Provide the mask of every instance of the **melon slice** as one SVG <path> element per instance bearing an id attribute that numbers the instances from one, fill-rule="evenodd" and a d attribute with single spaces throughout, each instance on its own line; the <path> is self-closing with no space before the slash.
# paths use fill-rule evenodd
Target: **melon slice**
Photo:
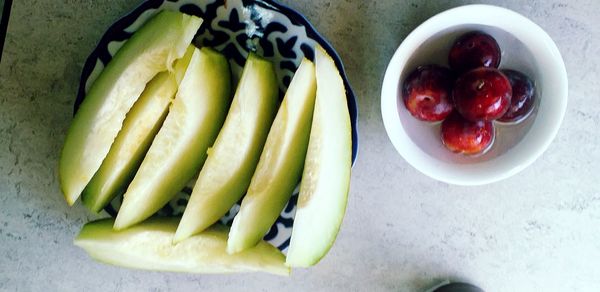
<path id="1" fill-rule="evenodd" d="M 198 273 L 211 273 L 263 272 L 281 275 L 289 275 L 289 268 L 285 266 L 285 256 L 276 248 L 266 242 L 262 242 L 255 247 L 234 255 L 226 254 L 226 245 L 228 228 L 222 225 L 216 225 L 205 231 L 177 245 L 172 245 L 172 238 L 180 218 L 152 218 L 142 223 L 123 231 L 113 231 L 113 219 L 103 219 L 86 224 L 74 241 L 75 245 L 81 247 L 94 259 L 100 262 L 130 268 L 159 271 Z"/>
<path id="2" fill-rule="evenodd" d="M 178 86 L 185 72 L 194 51 L 194 47 L 190 45 L 184 57 L 177 61 L 174 72 L 170 73 L 166 71 L 159 73 L 148 85 L 138 100 L 127 114 L 123 126 L 111 147 L 109 153 L 92 179 L 83 191 L 82 200 L 85 206 L 93 212 L 100 212 L 112 199 L 126 188 L 127 184 L 131 181 L 168 113 L 169 106 L 177 91 Z"/>
<path id="3" fill-rule="evenodd" d="M 287 255 L 286 264 L 293 267 L 306 267 L 314 265 L 328 252 L 336 238 L 345 213 L 350 180 L 352 147 L 350 118 L 347 104 L 345 86 L 332 58 L 319 46 L 315 53 L 315 58 L 317 89 L 315 105 L 308 149 L 305 162 L 289 250 Z"/>
<path id="4" fill-rule="evenodd" d="M 175 236 L 175 242 L 180 241 L 207 228 L 224 215 L 241 198 L 248 188 L 253 173 L 256 167 L 275 114 L 278 97 L 278 87 L 274 68 L 272 63 L 251 53 L 246 61 L 238 87 L 224 125 L 214 145 L 210 150 L 208 158 L 199 175 Z"/>
<path id="5" fill-rule="evenodd" d="M 228 62 L 223 55 L 209 48 L 204 48 L 195 50 L 166 119 L 154 140 L 135 176 L 124 195 L 124 199 L 117 216 L 114 229 L 123 229 L 142 221 L 149 217 L 161 208 L 180 191 L 193 176 L 197 174 L 206 159 L 206 151 L 214 142 L 224 121 L 231 98 L 230 93 L 230 72 Z"/>
<path id="6" fill-rule="evenodd" d="M 100 167 L 119 131 L 127 113 L 141 94 L 149 81 L 159 72 L 172 69 L 173 62 L 183 56 L 202 22 L 200 18 L 176 12 L 163 11 L 145 23 L 120 49 L 94 82 L 76 114 L 67 134 L 59 163 L 59 178 L 62 191 L 68 204 L 72 205 Z"/>
<path id="7" fill-rule="evenodd" d="M 301 176 L 307 150 L 316 94 L 315 66 L 310 60 L 304 59 L 297 70 L 290 84 L 271 128 L 257 167 L 247 193 L 242 202 L 241 207 L 233 222 L 228 241 L 228 252 L 233 253 L 242 251 L 257 244 L 269 230 L 289 200 Z"/>

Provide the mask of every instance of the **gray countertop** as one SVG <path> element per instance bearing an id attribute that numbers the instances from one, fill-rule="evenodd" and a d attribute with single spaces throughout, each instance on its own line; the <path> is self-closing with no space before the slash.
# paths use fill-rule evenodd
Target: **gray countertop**
<path id="1" fill-rule="evenodd" d="M 84 60 L 109 25 L 137 5 L 139 1 L 67 1 L 19 0 L 14 3 L 0 70 L 0 291 L 164 291 L 168 290 L 261 291 L 421 291 L 445 279 L 464 279 L 480 285 L 488 291 L 600 291 L 600 130 L 600 21 L 600 2 L 595 0 L 557 1 L 482 1 L 512 9 L 528 17 L 545 29 L 556 42 L 564 57 L 570 81 L 569 104 L 564 122 L 556 139 L 542 157 L 520 174 L 502 182 L 480 187 L 458 187 L 434 181 L 408 165 L 396 152 L 386 136 L 380 113 L 380 88 L 386 64 L 403 38 L 421 22 L 441 11 L 470 1 L 282 1 L 302 12 L 333 44 L 342 57 L 359 101 L 361 150 L 353 172 L 348 210 L 338 240 L 326 258 L 314 268 L 294 271 L 290 278 L 256 274 L 232 275 L 189 275 L 128 270 L 96 263 L 71 242 L 85 222 L 96 218 L 79 203 L 69 208 L 61 195 L 57 179 L 57 163 L 60 149 L 72 116 L 72 106 Z"/>

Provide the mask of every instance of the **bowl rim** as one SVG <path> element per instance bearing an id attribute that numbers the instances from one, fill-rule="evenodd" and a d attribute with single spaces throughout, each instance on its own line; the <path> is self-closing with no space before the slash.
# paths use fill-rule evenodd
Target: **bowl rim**
<path id="1" fill-rule="evenodd" d="M 499 181 L 515 175 L 530 165 L 546 151 L 557 134 L 566 112 L 568 96 L 568 83 L 567 74 L 563 59 L 556 45 L 550 36 L 538 25 L 526 17 L 512 10 L 498 6 L 481 4 L 474 4 L 455 7 L 434 15 L 411 31 L 398 47 L 387 66 L 382 84 L 381 95 L 381 112 L 387 135 L 398 153 L 411 165 L 425 175 L 437 180 L 450 184 L 467 186 L 472 185 L 483 185 Z M 442 30 L 438 28 L 439 24 L 446 22 L 450 23 L 445 28 L 469 24 L 487 25 L 504 30 L 505 27 L 494 25 L 494 19 L 487 20 L 482 17 L 456 17 L 456 15 L 476 12 L 481 13 L 492 14 L 499 19 L 505 17 L 517 20 L 521 25 L 535 31 L 537 36 L 536 41 L 542 42 L 552 57 L 552 66 L 557 70 L 551 74 L 558 82 L 559 92 L 554 93 L 560 97 L 557 108 L 553 109 L 554 123 L 550 125 L 546 136 L 536 149 L 527 157 L 518 163 L 498 173 L 493 173 L 475 178 L 463 173 L 458 174 L 437 170 L 443 163 L 435 157 L 426 153 L 405 133 L 398 111 L 400 78 L 404 69 L 402 65 L 413 55 L 413 49 Z M 475 18 L 481 18 L 480 22 L 476 22 Z M 427 161 L 423 161 L 422 157 L 428 157 Z M 416 151 L 420 155 L 414 155 Z M 510 34 L 514 33 L 506 30 Z"/>
<path id="2" fill-rule="evenodd" d="M 243 5 L 255 4 L 270 9 L 278 11 L 290 18 L 293 21 L 305 27 L 307 36 L 314 39 L 320 45 L 321 45 L 332 58 L 343 80 L 346 91 L 346 97 L 350 116 L 352 145 L 352 167 L 355 163 L 359 152 L 359 138 L 358 123 L 359 117 L 358 102 L 355 93 L 351 86 L 344 66 L 340 56 L 327 39 L 321 34 L 317 30 L 307 18 L 299 12 L 290 7 L 273 0 L 243 0 Z M 102 50 L 108 47 L 109 43 L 115 40 L 124 40 L 130 37 L 132 33 L 127 33 L 123 34 L 124 30 L 128 27 L 147 10 L 159 8 L 166 0 L 145 0 L 129 12 L 120 17 L 109 26 L 95 45 L 90 55 L 86 59 L 79 80 L 79 86 L 73 108 L 73 116 L 76 113 L 86 94 L 85 86 L 87 81 L 96 65 L 96 59 L 108 58 L 104 54 Z M 209 0 L 195 0 L 198 1 L 211 1 Z"/>

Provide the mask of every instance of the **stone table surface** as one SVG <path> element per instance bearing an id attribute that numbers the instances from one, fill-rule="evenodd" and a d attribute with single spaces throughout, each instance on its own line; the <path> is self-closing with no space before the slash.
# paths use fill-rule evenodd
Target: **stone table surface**
<path id="1" fill-rule="evenodd" d="M 57 164 L 60 148 L 71 120 L 72 107 L 84 61 L 109 24 L 138 5 L 139 1 L 14 0 L 0 72 L 0 291 L 179 291 L 194 290 L 217 291 L 422 291 L 445 279 L 463 279 L 477 284 L 489 291 L 600 291 L 600 64 L 600 0 L 481 1 L 510 8 L 528 17 L 545 29 L 556 42 L 564 57 L 570 81 L 568 108 L 564 122 L 555 140 L 545 154 L 520 174 L 501 182 L 479 187 L 458 187 L 435 181 L 419 173 L 398 155 L 386 136 L 380 113 L 380 87 L 387 62 L 404 37 L 420 23 L 439 12 L 472 1 L 390 1 L 282 1 L 302 12 L 333 44 L 342 57 L 359 101 L 361 151 L 353 171 L 349 203 L 341 232 L 331 252 L 316 267 L 296 271 L 288 278 L 259 274 L 229 275 L 189 275 L 129 270 L 96 263 L 71 242 L 84 223 L 95 218 L 79 203 L 70 208 L 64 203 L 57 180 Z"/>

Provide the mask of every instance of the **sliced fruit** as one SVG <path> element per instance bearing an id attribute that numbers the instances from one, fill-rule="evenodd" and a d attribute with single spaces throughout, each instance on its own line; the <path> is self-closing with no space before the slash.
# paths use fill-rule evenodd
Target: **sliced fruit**
<path id="1" fill-rule="evenodd" d="M 176 12 L 163 11 L 144 24 L 121 48 L 93 84 L 76 114 L 66 137 L 59 164 L 59 178 L 66 201 L 69 205 L 73 204 L 101 165 L 121 127 L 127 113 L 143 91 L 147 83 L 158 73 L 171 68 L 175 60 L 182 57 L 202 22 L 200 18 Z"/>
<path id="2" fill-rule="evenodd" d="M 291 82 L 271 128 L 255 172 L 253 176 L 247 193 L 242 202 L 240 210 L 233 222 L 228 241 L 228 252 L 233 253 L 241 251 L 256 245 L 269 230 L 289 200 L 301 176 L 307 149 L 315 100 L 316 85 L 314 64 L 309 59 L 304 59 L 295 74 Z"/>
<path id="3" fill-rule="evenodd" d="M 227 60 L 223 55 L 208 48 L 195 50 L 164 124 L 156 136 L 132 182 L 125 193 L 123 203 L 118 213 L 114 228 L 123 229 L 142 221 L 156 212 L 184 187 L 187 182 L 197 174 L 206 158 L 206 150 L 213 144 L 224 121 L 230 101 L 230 72 Z"/>
<path id="4" fill-rule="evenodd" d="M 84 249 L 93 259 L 104 263 L 131 268 L 160 271 L 198 273 L 205 273 L 264 272 L 281 275 L 289 275 L 289 268 L 284 265 L 285 256 L 278 249 L 263 241 L 255 247 L 234 255 L 226 254 L 226 244 L 228 228 L 222 225 L 216 225 L 205 231 L 177 245 L 172 245 L 172 238 L 180 218 L 152 218 L 142 223 L 123 231 L 116 231 L 112 229 L 114 219 L 103 219 L 86 224 L 74 241 L 75 245 Z"/>
<path id="5" fill-rule="evenodd" d="M 127 185 L 133 178 L 152 142 L 168 113 L 168 108 L 178 88 L 178 82 L 182 79 L 194 51 L 194 47 L 190 45 L 184 57 L 176 62 L 174 73 L 161 72 L 147 85 L 145 90 L 127 114 L 121 130 L 117 136 L 101 166 L 83 192 L 82 201 L 92 212 L 100 212 L 119 192 L 123 191 Z"/>
<path id="6" fill-rule="evenodd" d="M 174 241 L 178 242 L 209 227 L 225 214 L 240 199 L 247 189 L 257 164 L 275 114 L 278 97 L 278 88 L 275 72 L 272 63 L 251 53 L 246 61 L 238 87 L 224 125 L 214 145 L 210 150 L 208 158 L 199 175 L 175 236 Z"/>
<path id="7" fill-rule="evenodd" d="M 321 47 L 317 47 L 315 56 L 317 88 L 315 105 L 308 149 L 305 162 L 290 245 L 287 257 L 286 264 L 293 267 L 306 267 L 316 264 L 329 250 L 335 240 L 344 216 L 349 188 L 351 168 L 351 128 L 344 84 L 334 62 Z"/>

